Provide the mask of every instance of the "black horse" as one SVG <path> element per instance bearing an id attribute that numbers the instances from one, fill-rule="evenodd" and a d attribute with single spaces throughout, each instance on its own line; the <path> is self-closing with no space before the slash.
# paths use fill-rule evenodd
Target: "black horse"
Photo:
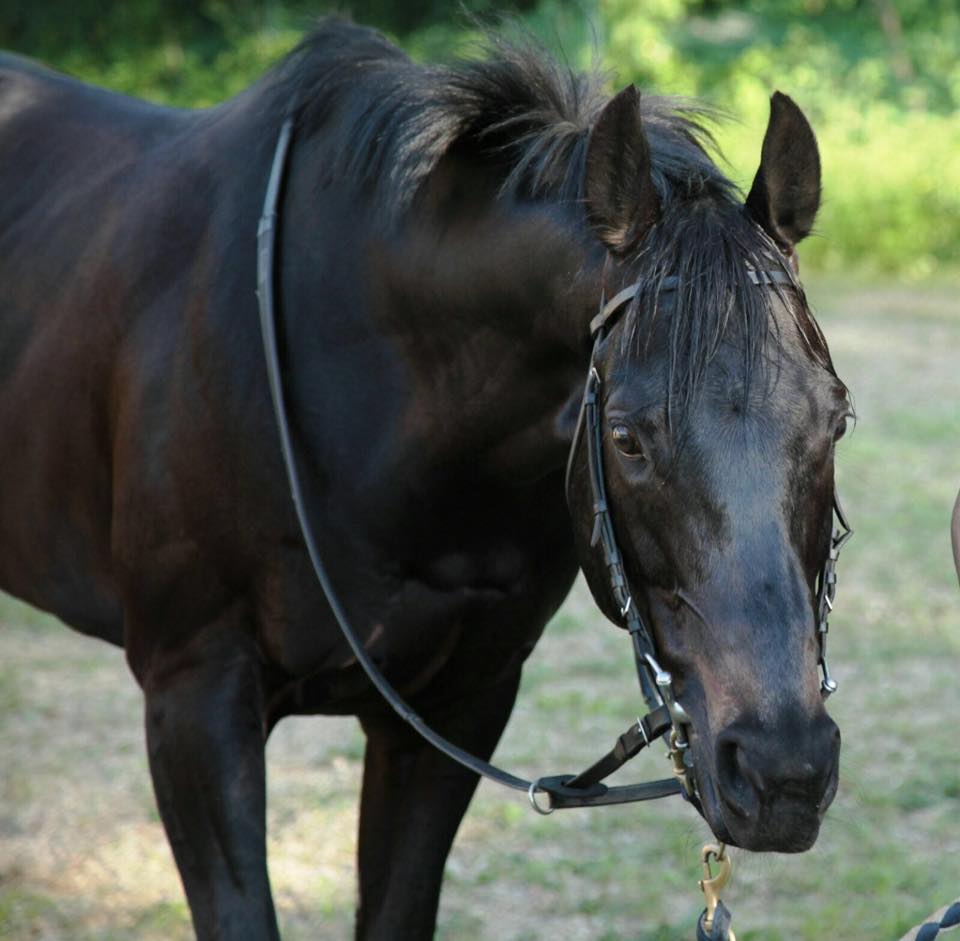
<path id="1" fill-rule="evenodd" d="M 291 713 L 357 714 L 367 737 L 360 818 L 358 939 L 427 939 L 433 932 L 444 861 L 477 779 L 423 742 L 384 704 L 352 657 L 309 566 L 289 495 L 264 368 L 255 292 L 257 222 L 278 129 L 291 112 L 297 128 L 280 212 L 278 290 L 284 375 L 312 516 L 334 585 L 383 673 L 439 732 L 482 757 L 492 753 L 513 706 L 523 663 L 582 566 L 600 605 L 617 622 L 603 561 L 590 544 L 592 513 L 583 448 L 575 454 L 569 512 L 562 483 L 591 347 L 588 326 L 602 298 L 639 279 L 644 286 L 598 351 L 607 487 L 634 594 L 692 722 L 697 784 L 707 820 L 719 838 L 751 849 L 797 851 L 811 846 L 836 787 L 840 735 L 823 708 L 817 673 L 815 583 L 830 542 L 835 442 L 843 430 L 849 401 L 794 276 L 794 245 L 810 231 L 820 198 L 819 160 L 813 131 L 790 98 L 775 94 L 758 174 L 745 204 L 708 156 L 701 111 L 628 88 L 608 101 L 596 76 L 574 74 L 532 49 L 493 38 L 488 58 L 440 68 L 415 65 L 375 32 L 328 21 L 258 84 L 220 107 L 192 112 L 157 107 L 83 85 L 17 57 L 0 58 L 0 586 L 84 632 L 122 646 L 143 693 L 150 766 L 160 809 L 200 938 L 277 938 L 265 853 L 264 743 L 274 723 Z M 750 270 L 789 272 L 790 285 L 756 286 Z"/>

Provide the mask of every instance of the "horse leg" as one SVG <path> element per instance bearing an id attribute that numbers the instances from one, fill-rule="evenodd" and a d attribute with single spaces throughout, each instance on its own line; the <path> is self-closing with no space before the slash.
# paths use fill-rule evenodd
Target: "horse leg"
<path id="1" fill-rule="evenodd" d="M 146 727 L 149 762 L 159 809 L 184 884 L 198 940 L 268 941 L 279 937 L 266 866 L 264 723 L 262 676 L 251 642 L 238 631 L 206 634 L 175 655 L 154 656 L 149 672 L 141 678 L 146 700 Z"/>
<path id="2" fill-rule="evenodd" d="M 361 801 L 359 837 L 359 898 L 356 929 L 357 941 L 427 941 L 433 937 L 444 865 L 456 832 L 477 785 L 479 777 L 440 753 L 396 716 L 360 717 L 367 739 Z M 456 744 L 486 759 L 494 750 L 513 707 L 520 678 L 519 669 L 506 680 L 458 703 L 443 715 L 423 716 L 435 729 Z"/>

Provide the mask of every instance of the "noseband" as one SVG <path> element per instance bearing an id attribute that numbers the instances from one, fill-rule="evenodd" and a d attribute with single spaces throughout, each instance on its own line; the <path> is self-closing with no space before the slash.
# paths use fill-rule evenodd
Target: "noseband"
<path id="1" fill-rule="evenodd" d="M 283 122 L 276 146 L 257 234 L 257 293 L 267 375 L 287 477 L 301 533 L 314 571 L 342 634 L 368 678 L 396 713 L 437 749 L 466 768 L 509 788 L 526 791 L 535 810 L 546 815 L 559 808 L 605 805 L 647 800 L 679 793 L 701 810 L 694 782 L 687 730 L 690 720 L 674 695 L 671 675 L 657 664 L 654 645 L 632 598 L 607 503 L 603 469 L 599 397 L 601 381 L 595 362 L 597 348 L 607 327 L 643 286 L 638 281 L 602 305 L 590 327 L 594 342 L 579 421 L 567 464 L 568 489 L 573 461 L 586 424 L 590 475 L 595 517 L 593 545 L 601 544 L 610 577 L 611 589 L 633 643 L 639 683 L 649 711 L 618 738 L 612 749 L 579 775 L 550 775 L 531 781 L 505 771 L 459 748 L 431 728 L 402 698 L 374 664 L 340 604 L 322 560 L 307 513 L 287 413 L 278 346 L 274 292 L 278 204 L 294 128 L 292 117 Z M 674 778 L 621 786 L 606 786 L 602 781 L 668 731 Z M 830 552 L 819 577 L 818 602 L 820 649 L 824 696 L 837 689 L 828 672 L 825 657 L 826 624 L 836 591 L 836 561 L 839 550 L 852 533 L 834 495 L 834 508 L 845 532 L 834 529 Z M 754 284 L 793 283 L 785 271 L 750 272 Z M 660 284 L 660 291 L 675 290 L 680 280 L 670 276 Z M 549 807 L 538 805 L 537 794 L 548 794 Z"/>

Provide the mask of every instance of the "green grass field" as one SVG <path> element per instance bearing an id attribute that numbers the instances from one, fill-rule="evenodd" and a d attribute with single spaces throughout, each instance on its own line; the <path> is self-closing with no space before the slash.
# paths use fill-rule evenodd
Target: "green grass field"
<path id="1" fill-rule="evenodd" d="M 840 447 L 837 479 L 857 534 L 841 561 L 838 607 L 832 622 L 831 661 L 841 689 L 830 705 L 844 736 L 840 791 L 814 850 L 801 856 L 751 856 L 736 852 L 734 881 L 726 896 L 740 941 L 832 938 L 841 941 L 892 941 L 960 892 L 960 681 L 960 595 L 950 559 L 948 517 L 960 480 L 960 312 L 956 285 L 854 287 L 815 280 L 809 289 L 839 369 L 856 398 L 860 422 Z M 141 700 L 119 651 L 84 638 L 15 604 L 0 601 L 0 938 L 10 941 L 175 941 L 191 937 L 188 914 L 152 799 L 141 735 Z M 709 831 L 680 801 L 536 816 L 521 797 L 484 783 L 465 822 L 448 865 L 438 937 L 444 941 L 676 941 L 691 938 L 700 907 L 697 853 Z M 271 873 L 286 941 L 349 938 L 354 902 L 354 849 L 362 741 L 354 720 L 297 719 L 281 724 L 269 745 Z M 597 615 L 583 589 L 575 591 L 530 661 L 520 701 L 497 758 L 530 774 L 578 768 L 611 743 L 639 708 L 627 641 Z M 660 776 L 667 766 L 656 750 L 629 769 L 629 775 Z"/>

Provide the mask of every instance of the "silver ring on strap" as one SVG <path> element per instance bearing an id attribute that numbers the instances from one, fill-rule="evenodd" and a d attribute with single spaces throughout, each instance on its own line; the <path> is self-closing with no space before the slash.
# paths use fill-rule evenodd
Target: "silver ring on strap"
<path id="1" fill-rule="evenodd" d="M 539 814 L 545 816 L 549 816 L 557 809 L 553 807 L 545 808 L 541 807 L 537 802 L 536 797 L 538 790 L 540 790 L 538 780 L 530 783 L 528 791 L 528 798 L 534 810 Z"/>

